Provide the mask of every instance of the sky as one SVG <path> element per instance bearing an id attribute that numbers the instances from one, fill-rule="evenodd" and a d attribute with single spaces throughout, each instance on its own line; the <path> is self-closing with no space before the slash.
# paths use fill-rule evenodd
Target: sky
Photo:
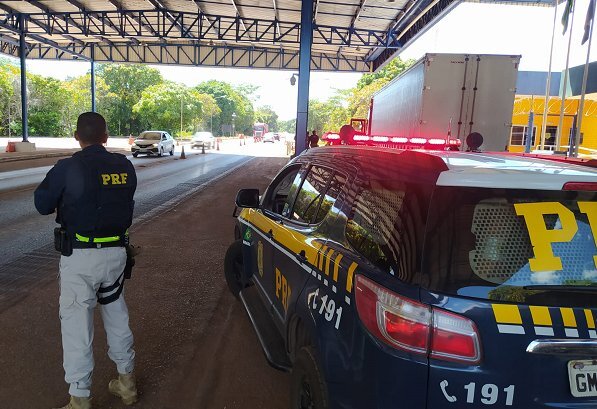
<path id="1" fill-rule="evenodd" d="M 400 56 L 404 59 L 418 59 L 428 52 L 503 54 L 522 55 L 520 70 L 529 71 L 548 71 L 550 48 L 554 18 L 554 8 L 480 3 L 462 3 L 456 7 L 441 20 L 401 51 Z M 270 105 L 283 120 L 296 117 L 297 86 L 290 86 L 291 71 L 165 66 L 156 66 L 167 80 L 181 82 L 189 86 L 213 79 L 225 81 L 235 84 L 252 84 L 259 87 L 254 102 L 256 106 Z M 313 72 L 311 76 L 310 99 L 326 100 L 338 90 L 353 87 L 362 75 L 358 73 Z M 63 79 L 84 74 L 89 70 L 89 63 L 75 61 L 69 62 L 40 61 L 30 60 L 27 67 L 31 72 Z M 570 57 L 570 67 L 585 63 L 588 44 L 580 45 L 589 0 L 576 0 L 576 14 L 572 32 L 572 43 Z M 561 15 L 564 7 L 562 3 L 558 7 L 552 69 L 560 72 L 565 66 L 568 37 L 562 35 Z M 591 48 L 591 62 L 597 59 L 597 37 Z"/>

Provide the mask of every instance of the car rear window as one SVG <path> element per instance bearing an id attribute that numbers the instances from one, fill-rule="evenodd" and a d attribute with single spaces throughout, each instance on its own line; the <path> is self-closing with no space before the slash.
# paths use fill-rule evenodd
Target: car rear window
<path id="1" fill-rule="evenodd" d="M 422 246 L 426 208 L 425 189 L 418 184 L 402 182 L 389 179 L 368 179 L 364 181 L 358 181 L 345 229 L 345 236 L 351 246 L 377 268 L 406 282 L 411 282 L 414 276 L 420 267 L 420 251 Z"/>
<path id="2" fill-rule="evenodd" d="M 597 291 L 597 254 L 593 232 L 597 227 L 597 194 L 592 192 L 550 191 L 473 188 L 439 186 L 434 193 L 430 209 L 424 248 L 424 285 L 432 290 L 472 297 L 513 302 L 542 302 L 551 303 L 564 302 L 564 293 L 589 294 Z"/>
<path id="3" fill-rule="evenodd" d="M 144 132 L 140 134 L 139 139 L 156 140 L 160 140 L 162 134 L 158 132 Z"/>
<path id="4" fill-rule="evenodd" d="M 346 177 L 342 174 L 320 166 L 312 166 L 301 186 L 296 199 L 291 213 L 288 205 L 284 214 L 296 222 L 308 224 L 318 224 L 324 219 L 332 207 L 346 181 Z"/>

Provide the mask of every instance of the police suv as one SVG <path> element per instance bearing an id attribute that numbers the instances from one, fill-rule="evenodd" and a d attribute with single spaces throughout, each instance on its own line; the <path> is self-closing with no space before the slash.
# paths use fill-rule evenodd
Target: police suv
<path id="1" fill-rule="evenodd" d="M 243 209 L 238 216 L 235 238 L 226 255 L 225 269 L 228 286 L 246 308 L 270 365 L 292 372 L 290 408 L 524 408 L 597 408 L 597 248 L 597 168 L 567 162 L 508 154 L 402 150 L 361 146 L 342 146 L 311 149 L 286 165 L 261 196 L 254 188 L 239 191 L 235 204 Z"/>

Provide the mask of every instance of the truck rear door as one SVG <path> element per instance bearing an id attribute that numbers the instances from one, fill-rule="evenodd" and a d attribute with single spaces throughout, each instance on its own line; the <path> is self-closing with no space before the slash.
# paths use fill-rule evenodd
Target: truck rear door
<path id="1" fill-rule="evenodd" d="M 428 408 L 465 408 L 482 407 L 505 408 L 597 408 L 597 335 L 595 330 L 597 313 L 597 261 L 594 234 L 597 228 L 596 192 L 516 190 L 438 186 L 433 196 L 426 236 L 421 301 L 431 306 L 434 317 L 429 373 Z"/>

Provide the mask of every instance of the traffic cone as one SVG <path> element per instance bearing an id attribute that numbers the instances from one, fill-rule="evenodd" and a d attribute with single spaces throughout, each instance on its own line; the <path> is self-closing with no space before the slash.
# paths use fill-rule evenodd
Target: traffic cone
<path id="1" fill-rule="evenodd" d="M 180 159 L 186 159 L 186 156 L 184 150 L 184 144 L 182 147 L 181 156 L 180 154 Z"/>

